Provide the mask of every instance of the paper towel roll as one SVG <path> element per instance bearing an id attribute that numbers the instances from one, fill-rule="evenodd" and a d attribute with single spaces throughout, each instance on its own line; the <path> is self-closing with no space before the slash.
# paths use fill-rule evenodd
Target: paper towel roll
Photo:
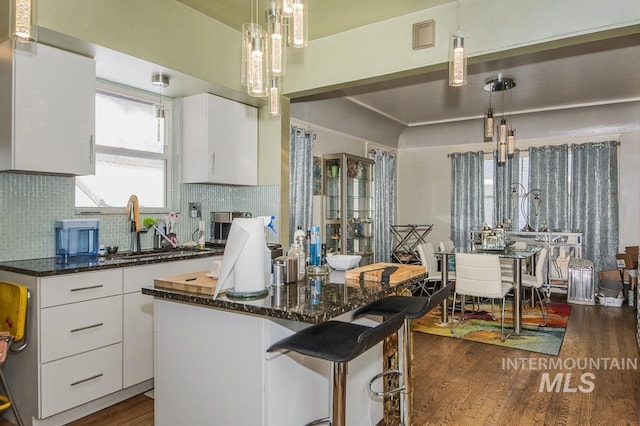
<path id="1" fill-rule="evenodd" d="M 234 218 L 228 235 L 222 262 L 222 269 L 219 275 L 218 283 L 214 297 L 215 299 L 221 290 L 233 288 L 234 293 L 252 293 L 264 290 L 270 284 L 266 281 L 265 256 L 267 249 L 264 231 L 264 220 L 260 218 Z"/>

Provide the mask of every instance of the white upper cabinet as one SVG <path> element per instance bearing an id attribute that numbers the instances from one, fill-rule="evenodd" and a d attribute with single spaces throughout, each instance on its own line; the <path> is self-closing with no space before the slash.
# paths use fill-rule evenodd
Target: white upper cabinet
<path id="1" fill-rule="evenodd" d="M 212 183 L 238 185 L 257 185 L 257 109 L 231 100 L 205 93 L 184 98 L 183 107 L 183 183 Z"/>
<path id="2" fill-rule="evenodd" d="M 40 44 L 35 46 L 35 53 L 12 49 L 12 41 L 6 41 L 0 45 L 0 170 L 10 170 L 73 175 L 89 175 L 95 172 L 94 138 L 96 74 L 93 59 Z"/>

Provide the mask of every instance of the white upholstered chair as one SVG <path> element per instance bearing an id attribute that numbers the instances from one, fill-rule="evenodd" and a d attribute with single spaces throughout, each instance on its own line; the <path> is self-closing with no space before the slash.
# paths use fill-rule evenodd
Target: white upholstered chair
<path id="1" fill-rule="evenodd" d="M 533 275 L 527 274 L 523 274 L 521 280 L 521 288 L 531 288 L 538 297 L 540 302 L 543 319 L 543 324 L 539 325 L 542 327 L 546 326 L 546 303 L 543 298 L 540 290 L 545 282 L 545 278 L 548 270 L 548 248 L 544 247 L 538 252 L 536 257 L 535 274 Z"/>
<path id="2" fill-rule="evenodd" d="M 500 260 L 497 255 L 492 255 L 469 253 L 461 253 L 456 255 L 456 282 L 452 307 L 451 317 L 454 318 L 457 295 L 461 295 L 461 315 L 460 320 L 454 328 L 452 323 L 451 332 L 453 334 L 456 327 L 461 324 L 464 320 L 465 313 L 464 309 L 465 303 L 465 296 L 495 299 L 501 299 L 501 340 L 505 341 L 512 333 L 505 335 L 504 327 L 505 305 L 505 297 L 513 287 L 513 282 L 503 280 L 501 272 Z"/>

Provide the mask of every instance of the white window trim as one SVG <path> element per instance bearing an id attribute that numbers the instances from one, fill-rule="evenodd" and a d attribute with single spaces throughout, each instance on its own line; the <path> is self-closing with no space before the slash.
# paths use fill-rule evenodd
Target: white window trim
<path id="1" fill-rule="evenodd" d="M 128 149 L 95 145 L 95 152 L 107 154 L 122 154 L 134 157 L 166 160 L 165 191 L 164 195 L 166 208 L 141 207 L 141 212 L 150 213 L 168 213 L 177 209 L 173 204 L 174 169 L 173 146 L 173 99 L 163 95 L 162 102 L 166 111 L 166 145 L 164 153 L 154 153 Z M 150 104 L 157 104 L 161 98 L 157 94 L 97 78 L 96 83 L 96 90 L 116 94 L 134 101 L 138 100 Z M 76 207 L 74 202 L 74 214 L 99 214 L 103 215 L 114 214 L 123 214 L 124 207 Z"/>

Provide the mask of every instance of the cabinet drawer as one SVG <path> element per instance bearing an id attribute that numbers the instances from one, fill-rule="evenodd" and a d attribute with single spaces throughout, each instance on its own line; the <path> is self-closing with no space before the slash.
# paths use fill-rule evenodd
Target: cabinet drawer
<path id="1" fill-rule="evenodd" d="M 41 314 L 41 363 L 45 363 L 50 361 L 120 342 L 122 338 L 122 296 L 113 296 L 111 297 L 42 309 Z"/>
<path id="2" fill-rule="evenodd" d="M 192 272 L 209 271 L 212 263 L 214 259 L 222 259 L 218 256 L 216 257 L 205 257 L 201 258 L 147 265 L 131 267 L 125 267 L 123 274 L 123 290 L 124 294 L 140 291 L 143 286 L 152 286 L 154 283 L 154 279 Z"/>
<path id="3" fill-rule="evenodd" d="M 50 363 L 41 366 L 41 398 L 40 417 L 45 418 L 114 392 L 120 390 L 122 386 L 122 377 L 121 344 L 117 344 Z"/>
<path id="4" fill-rule="evenodd" d="M 110 296 L 122 293 L 122 269 L 118 268 L 108 270 L 61 275 L 61 276 L 42 278 L 40 284 L 40 307 L 42 308 Z"/>

